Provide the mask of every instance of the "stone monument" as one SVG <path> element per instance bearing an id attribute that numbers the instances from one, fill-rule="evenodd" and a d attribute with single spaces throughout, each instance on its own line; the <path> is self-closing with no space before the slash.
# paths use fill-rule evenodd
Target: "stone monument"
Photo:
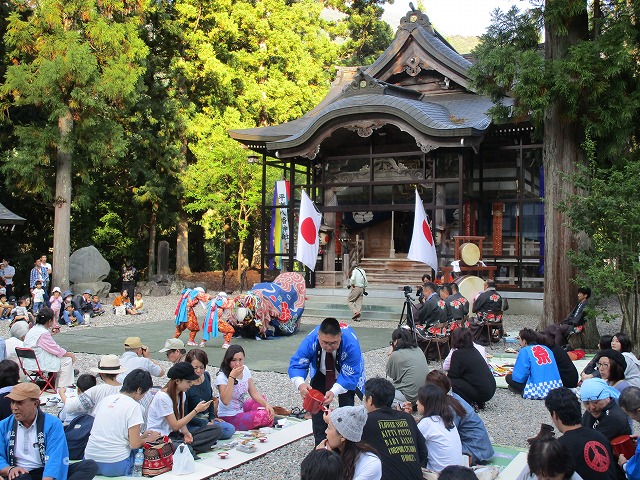
<path id="1" fill-rule="evenodd" d="M 71 289 L 76 295 L 82 294 L 86 289 L 90 289 L 93 293 L 101 298 L 107 297 L 112 286 L 108 283 L 103 281 L 108 275 L 110 271 L 110 265 L 93 245 L 79 249 L 72 253 L 69 259 L 69 279 L 72 284 Z"/>

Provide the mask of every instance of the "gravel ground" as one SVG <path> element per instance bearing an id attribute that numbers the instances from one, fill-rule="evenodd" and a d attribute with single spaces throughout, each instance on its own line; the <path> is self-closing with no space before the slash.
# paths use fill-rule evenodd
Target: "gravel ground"
<path id="1" fill-rule="evenodd" d="M 537 434 L 541 422 L 549 422 L 549 417 L 542 401 L 524 400 L 505 389 L 498 389 L 494 397 L 480 414 L 491 436 L 493 443 L 526 447 L 526 439 Z M 303 458 L 313 447 L 311 437 L 300 440 L 232 470 L 212 477 L 218 480 L 235 480 L 240 477 L 246 480 L 278 480 L 299 478 L 299 465 Z M 301 406 L 301 402 L 287 376 L 282 374 L 271 372 L 253 372 L 253 377 L 259 390 L 269 398 L 272 404 L 286 407 Z M 146 313 L 136 318 L 136 323 L 164 320 L 172 316 L 177 302 L 177 296 L 147 297 L 145 301 Z M 383 348 L 365 353 L 366 377 L 384 376 L 387 349 Z M 529 315 L 505 315 L 509 331 L 515 331 L 525 327 L 535 328 L 539 322 L 537 316 Z M 109 313 L 97 319 L 94 328 L 131 323 L 131 316 L 115 316 Z M 77 354 L 76 368 L 84 373 L 97 364 L 100 356 L 88 354 Z M 398 323 L 394 321 L 386 322 L 364 320 L 356 325 L 389 329 L 389 335 Z M 619 324 L 610 324 L 599 325 L 601 333 L 613 333 L 618 330 Z M 8 322 L 3 322 L 0 326 L 0 334 L 6 337 L 8 333 Z M 169 362 L 161 362 L 166 369 L 170 366 Z M 431 368 L 439 368 L 439 364 L 431 363 Z M 156 379 L 161 385 L 167 379 Z M 210 372 L 214 375 L 214 369 L 209 367 Z M 79 334 L 84 329 L 76 328 Z"/>

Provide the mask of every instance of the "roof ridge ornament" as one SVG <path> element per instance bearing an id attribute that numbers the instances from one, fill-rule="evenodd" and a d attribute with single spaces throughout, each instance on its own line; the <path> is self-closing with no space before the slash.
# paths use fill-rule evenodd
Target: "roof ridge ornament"
<path id="1" fill-rule="evenodd" d="M 378 93 L 383 94 L 387 85 L 370 75 L 365 73 L 363 69 L 359 68 L 357 74 L 349 85 L 343 89 L 343 94 L 353 94 Z"/>
<path id="2" fill-rule="evenodd" d="M 434 29 L 427 15 L 419 10 L 414 9 L 412 4 L 410 3 L 412 10 L 408 12 L 405 16 L 401 18 L 400 23 L 398 30 L 403 29 L 409 31 L 413 30 L 417 27 L 421 27 L 427 30 L 430 34 L 435 35 Z"/>

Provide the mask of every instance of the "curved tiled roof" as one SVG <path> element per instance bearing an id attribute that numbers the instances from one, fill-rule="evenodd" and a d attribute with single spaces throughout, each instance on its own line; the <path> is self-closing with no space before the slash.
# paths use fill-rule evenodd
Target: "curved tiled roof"
<path id="1" fill-rule="evenodd" d="M 490 120 L 486 113 L 493 104 L 486 98 L 468 94 L 453 95 L 445 99 L 424 101 L 391 95 L 365 94 L 338 99 L 324 108 L 313 118 L 307 118 L 306 125 L 302 125 L 298 121 L 296 133 L 288 137 L 272 141 L 269 146 L 275 148 L 289 148 L 303 143 L 324 125 L 338 118 L 353 116 L 357 118 L 374 111 L 378 114 L 394 116 L 413 126 L 418 130 L 433 136 L 450 136 L 462 131 L 471 129 L 481 133 L 489 127 Z"/>

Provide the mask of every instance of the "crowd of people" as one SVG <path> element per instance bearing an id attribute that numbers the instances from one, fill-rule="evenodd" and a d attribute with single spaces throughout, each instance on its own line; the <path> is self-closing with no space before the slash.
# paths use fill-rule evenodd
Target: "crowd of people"
<path id="1" fill-rule="evenodd" d="M 88 480 L 96 475 L 112 477 L 131 475 L 137 450 L 145 444 L 167 436 L 174 445 L 182 443 L 188 445 L 194 455 L 208 451 L 217 440 L 230 438 L 237 429 L 246 430 L 273 425 L 274 409 L 253 383 L 242 346 L 234 345 L 226 351 L 215 380 L 206 369 L 209 363 L 207 353 L 200 349 L 191 349 L 187 354 L 182 341 L 169 338 L 162 350 L 173 365 L 166 371 L 167 383 L 159 389 L 153 387 L 152 377 L 165 377 L 165 371 L 150 355 L 149 349 L 138 336 L 124 339 L 122 356 L 104 354 L 90 374 L 81 374 L 74 381 L 74 371 L 66 366 L 52 365 L 46 371 L 58 372 L 58 393 L 64 405 L 57 418 L 39 409 L 40 388 L 35 383 L 21 382 L 18 364 L 8 358 L 0 362 L 0 427 L 15 432 L 0 439 L 0 475 L 21 480 L 51 477 Z M 12 329 L 25 325 L 28 330 L 15 332 L 31 342 L 40 363 L 68 358 L 71 367 L 74 354 L 58 357 L 42 348 L 52 341 L 53 310 L 45 307 L 38 312 L 35 326 L 29 329 L 26 322 L 17 322 Z M 80 456 L 71 447 L 71 439 L 62 424 L 68 425 L 71 432 L 81 418 L 85 423 L 89 416 L 89 425 Z M 25 441 L 25 435 L 36 435 L 36 430 L 22 431 L 30 426 L 22 412 L 28 408 L 32 423 L 45 419 L 43 425 L 37 424 L 37 432 L 44 435 L 42 443 Z M 60 460 L 51 466 L 44 460 L 55 451 Z M 79 461 L 67 469 L 68 459 Z M 61 451 L 69 439 L 68 454 Z M 12 445 L 21 446 L 14 451 Z"/>
<path id="2" fill-rule="evenodd" d="M 185 322 L 177 322 L 175 335 L 160 349 L 172 366 L 165 372 L 138 336 L 124 339 L 122 355 L 103 355 L 91 375 L 74 371 L 75 355 L 61 347 L 53 337 L 64 321 L 65 303 L 70 296 L 54 288 L 45 300 L 36 295 L 26 318 L 13 319 L 0 364 L 0 434 L 0 476 L 23 479 L 61 475 L 73 479 L 130 475 L 137 451 L 143 444 L 169 437 L 174 444 L 188 444 L 193 454 L 208 450 L 217 440 L 230 438 L 236 430 L 250 430 L 273 425 L 276 410 L 255 384 L 242 346 L 229 343 L 216 376 L 207 371 L 210 359 L 202 348 L 187 349 L 179 335 L 190 328 L 190 311 L 202 300 L 197 289 L 185 297 Z M 350 326 L 328 317 L 308 334 L 290 358 L 288 376 L 304 402 L 307 395 L 320 393 L 324 407 L 311 415 L 315 448 L 301 465 L 301 479 L 335 478 L 368 480 L 423 477 L 423 468 L 442 478 L 475 479 L 469 467 L 488 464 L 494 455 L 489 433 L 477 412 L 495 395 L 496 381 L 487 363 L 485 345 L 493 340 L 475 329 L 504 303 L 489 280 L 469 312 L 469 302 L 448 284 L 438 288 L 426 278 L 417 317 L 419 325 L 452 324 L 451 347 L 441 369 L 431 369 L 420 345 L 420 332 L 407 324 L 392 331 L 385 377 L 365 378 L 365 361 L 357 335 Z M 519 350 L 512 373 L 505 378 L 509 388 L 526 398 L 544 400 L 552 425 L 563 435 L 556 439 L 549 424 L 532 441 L 524 478 L 617 478 L 640 479 L 639 457 L 613 454 L 612 440 L 632 433 L 633 420 L 640 418 L 640 362 L 632 352 L 631 339 L 622 332 L 600 339 L 600 349 L 593 361 L 579 374 L 563 346 L 573 328 L 584 324 L 584 309 L 591 292 L 581 288 L 578 303 L 564 323 L 571 327 L 538 332 L 525 328 L 518 333 Z M 56 386 L 64 406 L 57 419 L 39 409 L 40 388 L 28 382 L 21 383 L 15 347 L 32 348 L 42 370 L 56 373 Z M 70 467 L 60 449 L 65 437 L 64 425 L 90 417 L 90 431 L 82 454 Z M 87 290 L 76 301 L 95 308 L 93 295 Z M 36 266 L 34 291 L 42 288 L 41 261 Z M 79 324 L 86 316 L 75 316 L 75 303 L 67 321 Z M 168 378 L 164 386 L 154 388 L 152 376 Z M 62 455 L 60 462 L 45 462 L 51 452 Z M 124 287 L 120 296 L 125 299 L 130 295 Z M 328 471 L 334 472 L 333 477 L 321 477 Z M 188 346 L 197 346 L 190 336 Z"/>

